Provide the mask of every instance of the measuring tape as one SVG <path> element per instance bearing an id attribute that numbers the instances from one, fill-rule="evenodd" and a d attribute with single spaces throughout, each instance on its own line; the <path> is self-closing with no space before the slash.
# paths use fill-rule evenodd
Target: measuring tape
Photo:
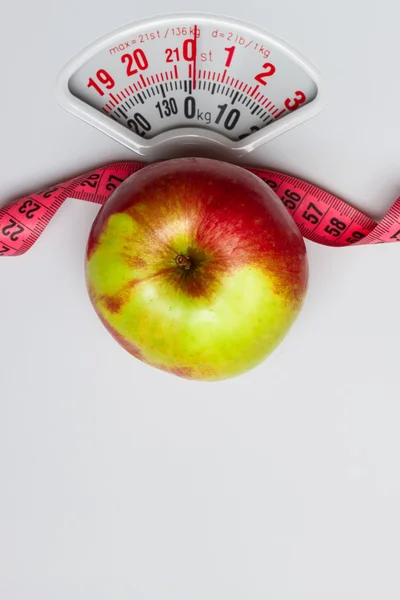
<path id="1" fill-rule="evenodd" d="M 273 170 L 247 169 L 266 182 L 279 197 L 294 220 L 305 238 L 324 245 L 340 247 L 352 245 L 361 245 L 400 241 L 400 197 L 379 224 L 342 200 L 305 181 Z M 25 253 L 39 237 L 53 216 L 67 198 L 76 198 L 102 205 L 125 179 L 147 165 L 139 162 L 119 162 L 105 166 L 23 198 L 7 205 L 0 209 L 0 256 L 16 256 Z"/>
<path id="2" fill-rule="evenodd" d="M 129 25 L 94 42 L 69 62 L 61 72 L 58 83 L 58 100 L 68 110 L 142 156 L 156 160 L 158 155 L 165 156 L 185 144 L 195 146 L 196 150 L 218 146 L 231 157 L 244 155 L 269 140 L 317 114 L 324 105 L 324 87 L 317 69 L 289 45 L 269 33 L 243 22 L 212 15 L 179 14 L 166 16 Z M 249 169 L 273 189 L 294 219 L 304 237 L 322 244 L 335 247 L 400 241 L 400 198 L 379 224 L 338 198 L 306 182 L 276 171 Z M 103 167 L 21 199 L 0 209 L 0 256 L 21 255 L 29 249 L 67 197 L 103 204 L 122 181 L 146 165 L 138 162 L 120 162 Z"/>

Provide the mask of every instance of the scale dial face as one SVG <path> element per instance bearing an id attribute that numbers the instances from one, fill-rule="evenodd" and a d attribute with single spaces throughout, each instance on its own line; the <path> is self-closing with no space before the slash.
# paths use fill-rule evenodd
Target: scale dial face
<path id="1" fill-rule="evenodd" d="M 222 146 L 235 155 L 242 155 L 318 113 L 324 104 L 321 79 L 315 68 L 288 45 L 275 37 L 246 23 L 212 15 L 176 14 L 131 24 L 93 43 L 68 63 L 59 76 L 58 99 L 65 108 L 142 156 L 156 154 L 158 149 L 166 145 L 181 143 Z"/>

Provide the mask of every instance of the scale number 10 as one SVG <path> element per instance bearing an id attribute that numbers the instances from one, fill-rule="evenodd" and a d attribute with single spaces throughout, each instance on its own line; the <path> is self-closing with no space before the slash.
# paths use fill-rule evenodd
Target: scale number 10
<path id="1" fill-rule="evenodd" d="M 224 126 L 227 130 L 233 130 L 237 124 L 239 120 L 240 116 L 240 111 L 237 109 L 231 109 L 227 114 L 223 122 Z M 228 104 L 218 105 L 219 112 L 214 122 L 218 125 L 224 115 L 227 108 Z"/>

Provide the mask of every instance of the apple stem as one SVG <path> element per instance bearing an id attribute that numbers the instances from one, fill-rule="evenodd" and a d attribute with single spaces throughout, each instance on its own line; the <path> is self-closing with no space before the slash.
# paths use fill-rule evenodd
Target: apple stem
<path id="1" fill-rule="evenodd" d="M 177 265 L 187 270 L 191 268 L 192 264 L 190 258 L 182 254 L 180 254 L 176 256 L 175 260 Z"/>

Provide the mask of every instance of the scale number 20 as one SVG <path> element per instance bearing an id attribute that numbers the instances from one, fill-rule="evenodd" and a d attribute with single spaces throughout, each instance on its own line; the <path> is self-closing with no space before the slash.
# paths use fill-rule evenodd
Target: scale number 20
<path id="1" fill-rule="evenodd" d="M 122 63 L 127 63 L 126 72 L 127 76 L 132 76 L 138 73 L 139 70 L 146 70 L 149 65 L 146 55 L 142 49 L 138 48 L 131 53 L 122 55 L 121 60 Z"/>
<path id="2" fill-rule="evenodd" d="M 138 135 L 145 138 L 146 133 L 151 130 L 151 124 L 141 113 L 137 112 L 133 116 L 133 118 L 128 119 L 127 123 L 128 127 L 132 130 Z"/>

